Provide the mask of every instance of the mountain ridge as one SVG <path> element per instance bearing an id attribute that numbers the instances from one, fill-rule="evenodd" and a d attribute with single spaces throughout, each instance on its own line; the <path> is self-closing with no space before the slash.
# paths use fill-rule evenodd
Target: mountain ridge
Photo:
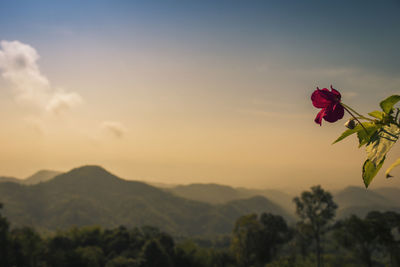
<path id="1" fill-rule="evenodd" d="M 28 185 L 31 185 L 39 183 L 48 181 L 52 179 L 56 176 L 60 174 L 62 174 L 63 173 L 59 171 L 49 170 L 44 169 L 38 171 L 31 175 L 23 179 L 14 177 L 0 176 L 0 183 L 5 182 L 10 182 Z"/>
<path id="2" fill-rule="evenodd" d="M 242 201 L 235 201 L 220 205 L 214 205 L 182 198 L 160 189 L 138 181 L 123 180 L 99 166 L 83 166 L 59 175 L 48 181 L 33 185 L 27 185 L 12 183 L 0 183 L 0 202 L 4 202 L 4 213 L 15 226 L 29 225 L 41 229 L 53 230 L 70 227 L 74 225 L 80 226 L 97 224 L 106 227 L 152 225 L 172 233 L 187 235 L 208 235 L 225 234 L 231 232 L 235 220 L 242 215 L 250 213 L 273 212 L 283 216 L 288 220 L 292 217 L 276 204 L 263 197 Z"/>
<path id="3" fill-rule="evenodd" d="M 0 201 L 5 203 L 5 211 L 17 225 L 34 225 L 47 229 L 53 229 L 75 225 L 100 224 L 111 228 L 120 224 L 131 225 L 151 224 L 164 227 L 171 232 L 180 232 L 195 234 L 214 234 L 226 232 L 232 224 L 239 216 L 250 213 L 271 212 L 282 216 L 290 221 L 294 221 L 295 213 L 295 206 L 292 200 L 294 196 L 278 190 L 270 189 L 251 189 L 241 187 L 237 188 L 213 183 L 181 185 L 170 188 L 159 188 L 144 182 L 122 179 L 100 166 L 96 165 L 87 165 L 72 169 L 65 173 L 53 172 L 44 181 L 34 184 L 15 183 L 12 177 L 0 184 Z M 383 211 L 390 210 L 400 212 L 400 188 L 381 188 L 370 190 L 355 186 L 350 186 L 333 193 L 334 200 L 339 206 L 336 218 L 341 219 L 353 214 L 363 217 L 371 210 L 378 210 Z M 196 229 L 186 225 L 198 223 L 202 223 L 203 229 Z"/>
<path id="4" fill-rule="evenodd" d="M 33 174 L 27 177 L 23 180 L 22 180 L 24 184 L 35 184 L 48 181 L 59 175 L 63 173 L 59 171 L 50 170 L 42 169 L 44 170 L 40 170 Z"/>

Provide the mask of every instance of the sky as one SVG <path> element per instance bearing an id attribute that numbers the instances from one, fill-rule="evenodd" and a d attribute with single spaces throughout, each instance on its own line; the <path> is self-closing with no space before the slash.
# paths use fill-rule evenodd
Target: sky
<path id="1" fill-rule="evenodd" d="M 103 1 L 27 1 L 18 0 L 0 2 L 0 148 L 0 175 L 25 177 L 42 168 L 65 171 L 87 164 L 100 165 L 126 179 L 172 184 L 213 183 L 259 188 L 305 189 L 316 184 L 333 189 L 351 185 L 362 186 L 361 170 L 366 151 L 357 148 L 357 140 L 351 138 L 335 145 L 330 145 L 345 129 L 343 125 L 349 116 L 334 124 L 323 122 L 322 127 L 313 122 L 318 110 L 311 105 L 310 96 L 317 86 L 321 88 L 332 86 L 341 92 L 343 102 L 363 113 L 378 109 L 378 102 L 393 94 L 400 94 L 400 1 L 182 1 L 133 1 L 123 0 Z M 387 181 L 380 172 L 370 187 L 400 186 L 400 171 L 394 171 L 395 177 Z M 385 168 L 400 155 L 400 147 L 395 147 L 390 153 Z"/>

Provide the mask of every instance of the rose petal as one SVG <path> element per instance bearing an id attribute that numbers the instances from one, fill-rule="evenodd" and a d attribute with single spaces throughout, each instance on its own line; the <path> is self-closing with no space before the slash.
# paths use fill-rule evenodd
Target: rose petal
<path id="1" fill-rule="evenodd" d="M 334 94 L 337 98 L 339 101 L 341 99 L 341 95 L 340 92 L 339 92 L 335 89 L 331 86 L 333 85 L 330 86 L 332 94 Z"/>
<path id="2" fill-rule="evenodd" d="M 343 118 L 344 114 L 344 110 L 343 106 L 339 103 L 338 103 L 328 106 L 325 110 L 325 114 L 323 118 L 327 121 L 333 123 L 331 122 L 335 122 L 338 120 Z"/>
<path id="3" fill-rule="evenodd" d="M 322 90 L 320 89 L 315 90 L 312 94 L 311 97 L 312 102 L 315 107 L 318 108 L 325 108 L 329 106 L 332 102 L 333 99 L 332 98 L 331 94 L 332 94 L 328 89 L 324 88 Z"/>
<path id="4" fill-rule="evenodd" d="M 324 117 L 325 113 L 326 108 L 325 110 L 325 108 L 321 110 L 317 115 L 314 121 L 321 126 L 322 124 L 322 118 Z"/>

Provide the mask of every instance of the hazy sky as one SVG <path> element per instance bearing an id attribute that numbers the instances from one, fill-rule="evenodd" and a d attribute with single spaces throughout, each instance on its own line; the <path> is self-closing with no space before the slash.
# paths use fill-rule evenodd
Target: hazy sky
<path id="1" fill-rule="evenodd" d="M 250 187 L 306 188 L 314 184 L 335 188 L 350 185 L 362 186 L 361 169 L 365 154 L 364 149 L 357 149 L 355 137 L 333 146 L 332 142 L 344 129 L 345 118 L 334 125 L 323 122 L 322 128 L 313 122 L 318 110 L 311 106 L 310 95 L 316 86 L 327 87 L 332 84 L 344 95 L 342 101 L 364 113 L 377 108 L 380 100 L 394 93 L 400 94 L 400 1 L 127 1 L 24 1 L 14 0 L 0 3 L 0 134 L 0 175 L 25 177 L 40 169 L 66 170 L 86 164 L 99 164 L 123 178 L 168 183 L 211 182 Z M 381 172 L 370 187 L 400 185 L 400 170 L 395 178 L 386 181 Z M 390 154 L 389 161 L 400 155 L 399 145 Z"/>

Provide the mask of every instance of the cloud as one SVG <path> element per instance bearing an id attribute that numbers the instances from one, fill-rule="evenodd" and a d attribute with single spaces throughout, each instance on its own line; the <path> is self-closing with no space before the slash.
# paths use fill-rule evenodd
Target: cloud
<path id="1" fill-rule="evenodd" d="M 32 46 L 16 41 L 0 41 L 0 73 L 3 78 L 8 81 L 11 87 L 14 91 L 18 102 L 32 104 L 40 108 L 55 114 L 59 114 L 82 102 L 82 98 L 78 93 L 72 92 L 65 92 L 52 87 L 47 77 L 42 74 L 37 63 L 40 56 Z"/>
<path id="2" fill-rule="evenodd" d="M 74 92 L 66 93 L 61 91 L 56 93 L 55 93 L 49 101 L 45 109 L 56 114 L 59 114 L 66 110 L 68 110 L 77 105 L 81 104 L 83 100 L 82 101 L 82 97 L 78 94 Z"/>
<path id="3" fill-rule="evenodd" d="M 126 129 L 120 122 L 112 121 L 103 121 L 101 125 L 102 129 L 110 133 L 115 137 L 117 138 L 121 138 L 125 135 L 126 131 Z"/>

